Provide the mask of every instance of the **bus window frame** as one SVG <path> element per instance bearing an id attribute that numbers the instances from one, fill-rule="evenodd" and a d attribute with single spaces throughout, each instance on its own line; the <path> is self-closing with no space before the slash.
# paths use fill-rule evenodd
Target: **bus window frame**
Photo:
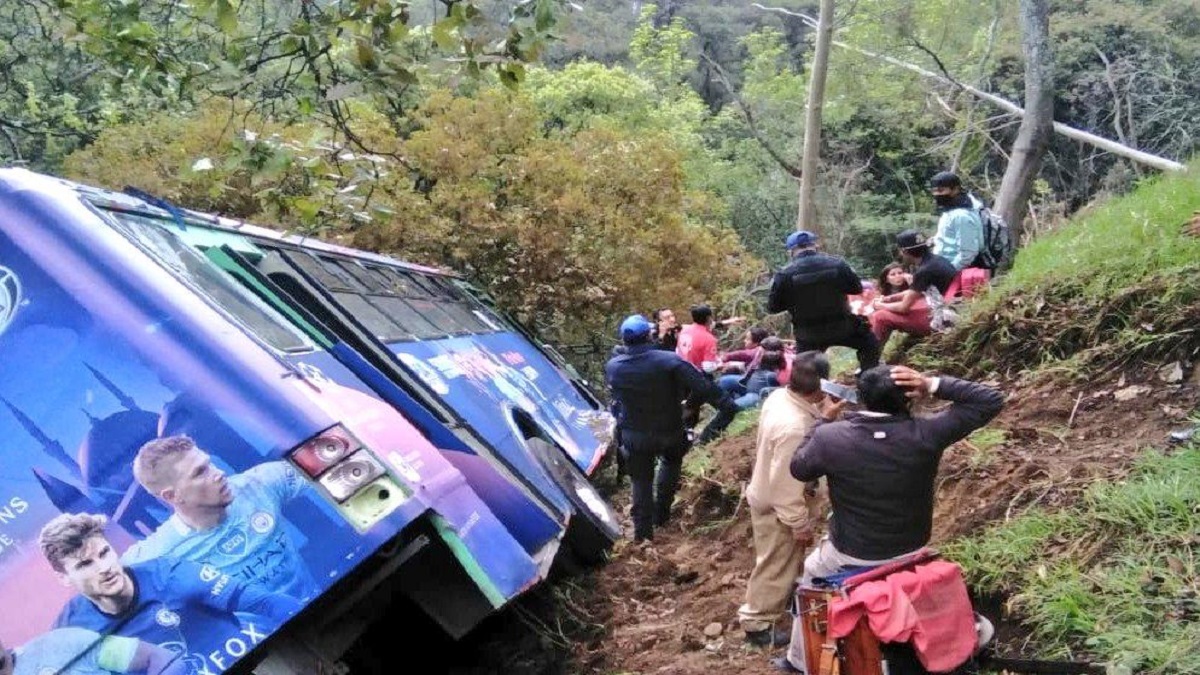
<path id="1" fill-rule="evenodd" d="M 83 202 L 100 215 L 102 219 L 147 257 L 165 269 L 178 281 L 219 311 L 230 322 L 274 354 L 291 356 L 315 352 L 320 348 L 311 337 L 241 283 L 230 279 L 223 270 L 212 275 L 213 279 L 268 321 L 274 327 L 293 337 L 298 344 L 292 347 L 280 346 L 211 293 L 208 289 L 197 283 L 192 273 L 182 273 L 137 234 L 139 228 L 156 228 L 166 237 L 176 242 L 197 258 L 201 265 L 218 266 L 202 250 L 177 236 L 172 230 L 180 227 L 173 219 L 144 211 L 120 208 L 105 204 L 94 204 L 85 195 L 81 195 Z M 210 225 L 201 221 L 189 225 L 209 229 Z M 141 224 L 129 217 L 150 222 Z"/>

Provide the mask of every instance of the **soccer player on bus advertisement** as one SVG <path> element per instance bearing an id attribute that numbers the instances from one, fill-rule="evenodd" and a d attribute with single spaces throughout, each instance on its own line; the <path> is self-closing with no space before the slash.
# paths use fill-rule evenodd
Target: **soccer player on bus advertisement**
<path id="1" fill-rule="evenodd" d="M 167 649 L 130 637 L 106 636 L 81 628 L 61 628 L 46 632 L 9 651 L 0 640 L 0 675 L 105 675 L 120 674 L 143 675 L 188 675 L 188 667 L 178 654 Z"/>
<path id="2" fill-rule="evenodd" d="M 205 564 L 236 579 L 305 601 L 315 598 L 318 588 L 297 547 L 288 534 L 282 510 L 285 504 L 303 494 L 308 485 L 291 465 L 283 461 L 267 462 L 230 477 L 214 465 L 210 456 L 188 436 L 176 435 L 152 440 L 141 447 L 133 461 L 133 473 L 138 482 L 150 493 L 172 508 L 173 514 L 152 533 L 126 550 L 121 559 L 127 564 L 168 556 Z"/>
<path id="3" fill-rule="evenodd" d="M 55 623 L 56 628 L 79 627 L 100 633 L 134 637 L 185 655 L 189 673 L 203 674 L 220 672 L 243 655 L 302 607 L 291 597 L 236 580 L 208 565 L 170 558 L 161 558 L 124 566 L 103 531 L 108 519 L 94 514 L 60 514 L 43 527 L 38 540 L 43 555 L 62 581 L 79 593 L 65 604 Z M 258 618 L 241 622 L 235 612 Z"/>

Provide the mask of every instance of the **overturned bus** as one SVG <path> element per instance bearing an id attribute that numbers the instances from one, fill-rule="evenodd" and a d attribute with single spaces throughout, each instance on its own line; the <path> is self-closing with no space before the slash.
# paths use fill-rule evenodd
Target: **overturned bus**
<path id="1" fill-rule="evenodd" d="M 460 636 L 546 578 L 555 562 L 599 563 L 621 533 L 615 515 L 589 479 L 607 454 L 612 421 L 586 386 L 550 351 L 452 274 L 173 207 L 156 199 L 84 186 L 18 169 L 0 169 L 0 434 L 5 440 L 0 488 L 0 603 L 0 642 L 34 662 L 43 653 L 51 672 L 124 649 L 166 650 L 182 673 L 217 673 L 256 665 L 262 673 L 312 673 L 350 646 L 380 595 L 403 594 L 453 636 Z"/>

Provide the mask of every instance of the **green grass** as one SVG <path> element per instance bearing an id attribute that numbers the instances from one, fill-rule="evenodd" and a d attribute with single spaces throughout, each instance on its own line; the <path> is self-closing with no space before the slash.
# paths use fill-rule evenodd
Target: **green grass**
<path id="1" fill-rule="evenodd" d="M 1148 451 L 1126 481 L 1094 485 L 1076 507 L 1052 514 L 1036 510 L 978 535 L 950 543 L 941 549 L 948 557 L 962 564 L 971 583 L 980 591 L 1005 594 L 1031 628 L 1046 657 L 1064 657 L 1085 649 L 1098 661 L 1125 665 L 1140 673 L 1200 673 L 1200 494 L 1200 446 L 1191 446 L 1170 455 Z"/>
<path id="2" fill-rule="evenodd" d="M 972 433 L 967 440 L 973 447 L 967 459 L 969 467 L 974 470 L 986 468 L 995 462 L 997 458 L 994 449 L 1004 443 L 1007 439 L 1008 435 L 1005 429 L 997 427 L 984 427 Z"/>
<path id="3" fill-rule="evenodd" d="M 714 458 L 710 449 L 707 445 L 694 446 L 684 457 L 682 468 L 682 472 L 685 477 L 696 478 L 706 478 L 712 469 L 714 464 Z"/>

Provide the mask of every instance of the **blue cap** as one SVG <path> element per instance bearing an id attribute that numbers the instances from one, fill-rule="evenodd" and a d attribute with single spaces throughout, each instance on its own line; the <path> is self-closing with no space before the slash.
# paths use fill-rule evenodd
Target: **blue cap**
<path id="1" fill-rule="evenodd" d="M 629 340 L 650 334 L 653 325 L 643 316 L 638 314 L 628 316 L 623 322 L 620 327 L 620 335 L 623 340 Z"/>
<path id="2" fill-rule="evenodd" d="M 785 242 L 786 248 L 790 249 L 798 247 L 813 245 L 819 237 L 815 233 L 805 230 L 801 230 L 789 234 Z"/>

